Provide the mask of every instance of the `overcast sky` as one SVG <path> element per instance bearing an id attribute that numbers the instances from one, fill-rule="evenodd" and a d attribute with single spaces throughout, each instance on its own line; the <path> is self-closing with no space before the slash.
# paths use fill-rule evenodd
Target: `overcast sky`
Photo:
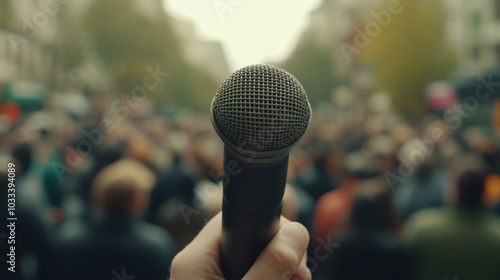
<path id="1" fill-rule="evenodd" d="M 201 37 L 222 42 L 230 68 L 233 71 L 249 64 L 260 63 L 267 61 L 276 61 L 285 58 L 293 48 L 299 36 L 307 24 L 310 11 L 319 5 L 320 0 L 197 0 L 164 0 L 167 11 L 174 16 L 190 20 L 194 23 L 197 31 Z"/>

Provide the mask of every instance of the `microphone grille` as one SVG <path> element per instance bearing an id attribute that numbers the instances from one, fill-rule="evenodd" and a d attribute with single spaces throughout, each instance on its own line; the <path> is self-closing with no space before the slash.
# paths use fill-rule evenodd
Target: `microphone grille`
<path id="1" fill-rule="evenodd" d="M 297 79 L 283 69 L 269 65 L 258 64 L 245 67 L 238 70 L 229 76 L 221 85 L 213 100 L 211 110 L 211 117 L 215 129 L 224 142 L 242 153 L 250 151 L 255 152 L 263 152 L 272 158 L 276 152 L 291 147 L 300 139 L 307 129 L 311 115 L 311 109 L 304 89 Z"/>

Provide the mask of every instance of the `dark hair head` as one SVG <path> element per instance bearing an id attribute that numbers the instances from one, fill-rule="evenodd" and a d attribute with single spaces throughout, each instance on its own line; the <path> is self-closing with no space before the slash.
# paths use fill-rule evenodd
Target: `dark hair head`
<path id="1" fill-rule="evenodd" d="M 456 185 L 458 192 L 458 206 L 466 208 L 481 208 L 483 204 L 483 197 L 486 174 L 487 173 L 475 170 L 471 170 L 463 173 L 459 176 Z"/>
<path id="2" fill-rule="evenodd" d="M 111 182 L 109 186 L 103 191 L 102 196 L 101 205 L 107 212 L 118 213 L 126 213 L 130 212 L 131 205 L 133 204 L 134 198 L 137 194 L 137 189 L 133 182 L 126 180 L 117 181 Z"/>
<path id="3" fill-rule="evenodd" d="M 359 185 L 352 209 L 350 221 L 351 228 L 355 230 L 380 230 L 397 231 L 399 227 L 399 220 L 392 201 L 392 193 L 389 187 L 385 184 L 385 180 L 378 177 L 379 178 L 363 180 Z"/>
<path id="4" fill-rule="evenodd" d="M 12 151 L 12 156 L 21 166 L 20 170 L 23 171 L 21 175 L 26 173 L 29 169 L 33 160 L 33 150 L 30 144 L 28 143 L 22 143 L 14 148 L 13 153 Z"/>
<path id="5" fill-rule="evenodd" d="M 109 165 L 118 161 L 122 156 L 123 151 L 123 147 L 117 144 L 108 144 L 106 143 L 96 148 L 96 151 L 94 155 L 95 161 L 95 168 L 96 170 L 100 170 Z"/>
<path id="6" fill-rule="evenodd" d="M 456 157 L 450 165 L 449 170 L 449 175 L 450 183 L 456 188 L 457 194 L 457 202 L 460 207 L 471 208 L 478 208 L 482 207 L 482 201 L 484 190 L 485 180 L 488 173 L 488 168 L 483 159 L 478 154 L 472 153 L 468 153 L 457 157 Z"/>

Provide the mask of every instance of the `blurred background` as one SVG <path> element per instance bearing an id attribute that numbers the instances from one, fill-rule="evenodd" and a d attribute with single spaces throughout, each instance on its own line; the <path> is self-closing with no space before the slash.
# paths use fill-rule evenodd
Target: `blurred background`
<path id="1" fill-rule="evenodd" d="M 269 63 L 286 69 L 303 84 L 313 109 L 313 120 L 306 135 L 291 152 L 283 214 L 306 225 L 312 235 L 308 263 L 316 279 L 396 279 L 500 279 L 500 233 L 498 217 L 500 209 L 500 0 L 389 0 L 284 0 L 274 1 L 216 0 L 203 1 L 159 0 L 0 0 L 0 162 L 16 164 L 17 239 L 18 279 L 123 279 L 124 274 L 143 279 L 164 279 L 171 260 L 220 209 L 223 145 L 211 126 L 209 115 L 210 103 L 219 85 L 230 73 L 248 64 Z M 0 246 L 4 247 L 7 231 L 0 230 Z M 377 238 L 367 240 L 360 232 L 373 232 Z M 480 243 L 462 248 L 463 241 Z"/>

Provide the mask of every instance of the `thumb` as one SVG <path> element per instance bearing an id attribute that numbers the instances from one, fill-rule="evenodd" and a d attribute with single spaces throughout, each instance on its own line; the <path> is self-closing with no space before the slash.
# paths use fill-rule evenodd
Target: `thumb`
<path id="1" fill-rule="evenodd" d="M 298 279 L 311 279 L 311 274 L 304 261 L 305 254 L 309 241 L 309 236 L 307 231 L 304 226 L 295 222 L 291 222 L 284 225 L 259 256 L 254 264 L 242 280 L 258 280 L 264 279 L 275 280 L 287 280 L 294 276 Z"/>

